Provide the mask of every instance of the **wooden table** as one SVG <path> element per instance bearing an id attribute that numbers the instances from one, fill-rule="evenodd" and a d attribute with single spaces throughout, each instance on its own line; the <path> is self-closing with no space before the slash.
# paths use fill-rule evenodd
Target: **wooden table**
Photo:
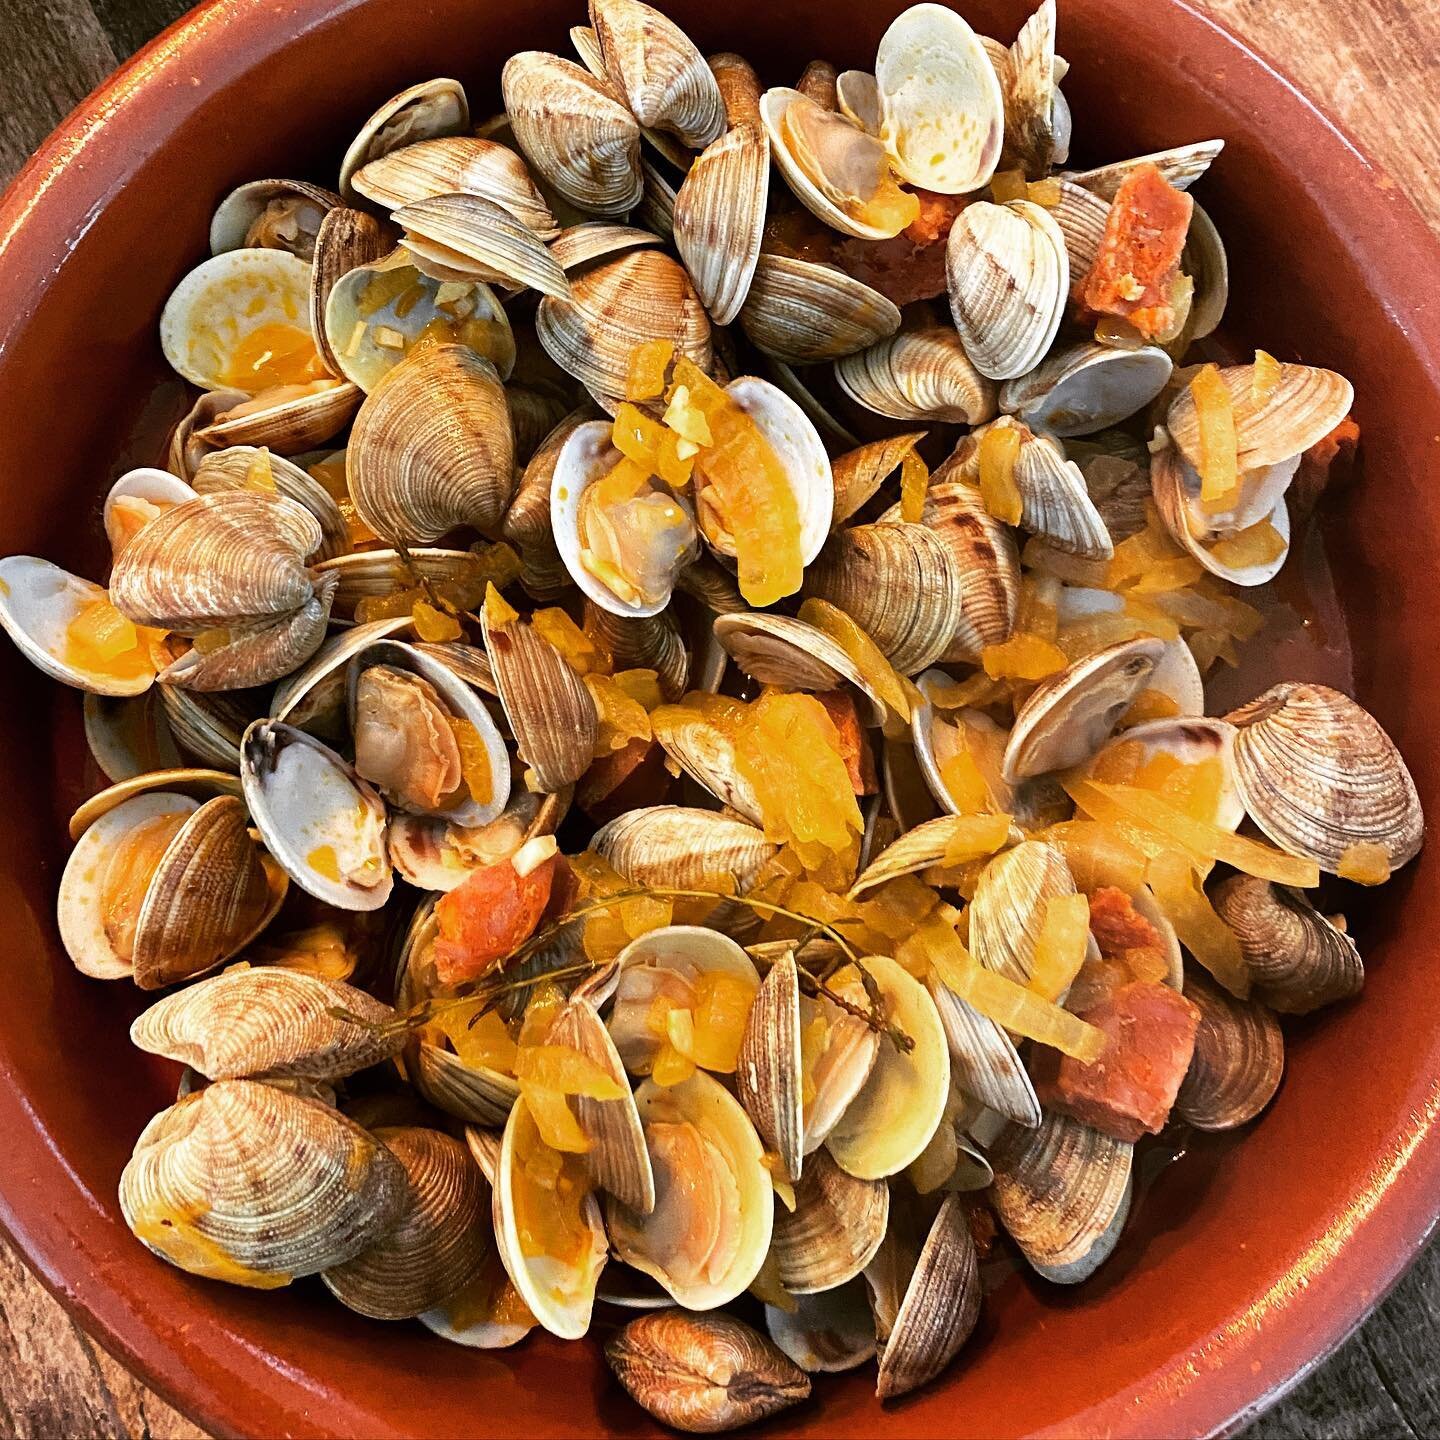
<path id="1" fill-rule="evenodd" d="M 1440 149 L 1440 0 L 1198 0 L 1283 63 L 1300 85 L 1339 115 L 1412 195 L 1428 219 L 1440 230 L 1440 173 L 1433 168 Z M 1323 1437 L 1327 1440 L 1421 1440 L 1440 1433 L 1440 1245 L 1433 1245 L 1368 1322 L 1344 1347 L 1247 1432 L 1247 1440 Z M 0 1241 L 0 1434 L 16 1437 L 152 1437 L 157 1440 L 202 1434 L 85 1336 L 29 1274 L 16 1255 Z M 0 73 L 0 182 L 8 178 L 56 123 L 126 56 L 187 9 L 191 0 L 0 0 L 0 33 L 7 55 Z"/>

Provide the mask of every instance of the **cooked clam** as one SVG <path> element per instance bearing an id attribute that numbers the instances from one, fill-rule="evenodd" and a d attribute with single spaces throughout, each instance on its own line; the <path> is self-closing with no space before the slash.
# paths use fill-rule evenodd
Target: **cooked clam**
<path id="1" fill-rule="evenodd" d="M 437 78 L 408 88 L 386 102 L 368 118 L 348 148 L 342 161 L 340 176 L 340 192 L 348 197 L 355 190 L 354 177 L 362 168 L 395 151 L 426 140 L 463 134 L 470 126 L 469 107 L 463 87 L 455 79 Z"/>
<path id="2" fill-rule="evenodd" d="M 1062 438 L 1089 435 L 1120 423 L 1141 410 L 1160 394 L 1174 369 L 1168 354 L 1153 345 L 1127 351 L 1086 342 L 1052 353 L 1030 373 L 1004 383 L 999 394 L 999 409 L 1020 419 L 1032 429 Z"/>
<path id="3" fill-rule="evenodd" d="M 1197 972 L 1186 976 L 1185 996 L 1201 1009 L 1193 1059 L 1176 1100 L 1176 1114 L 1200 1130 L 1230 1130 L 1247 1123 L 1268 1106 L 1280 1085 L 1284 1064 L 1284 1043 L 1280 1027 L 1271 1011 L 1258 1002 L 1238 1000 Z"/>

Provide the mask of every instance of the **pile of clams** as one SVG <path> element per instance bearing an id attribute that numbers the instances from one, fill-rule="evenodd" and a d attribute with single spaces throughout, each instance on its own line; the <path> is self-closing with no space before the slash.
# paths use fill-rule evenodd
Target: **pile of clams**
<path id="1" fill-rule="evenodd" d="M 593 0 L 569 55 L 516 53 L 499 74 L 504 112 L 478 117 L 454 79 L 415 84 L 365 121 L 334 178 L 253 180 L 219 201 L 205 258 L 178 285 L 158 321 L 164 355 L 196 393 L 155 465 L 119 476 L 98 514 L 113 557 L 102 582 L 27 555 L 0 559 L 0 624 L 36 667 L 79 692 L 100 790 L 76 812 L 58 899 L 59 939 L 83 975 L 159 992 L 131 1028 L 136 1046 L 184 1067 L 176 1100 L 140 1134 L 119 1190 L 127 1224 L 157 1256 L 205 1280 L 269 1289 L 315 1275 L 343 1306 L 475 1348 L 504 1349 L 538 1328 L 579 1340 L 602 1314 L 606 1360 L 635 1402 L 677 1429 L 716 1432 L 808 1400 L 814 1374 L 871 1365 L 881 1400 L 932 1382 L 973 1334 L 994 1255 L 1011 1254 L 1055 1286 L 1081 1283 L 1124 1243 L 1137 1155 L 1155 1134 L 1252 1125 L 1282 1083 L 1285 1017 L 1355 998 L 1365 966 L 1341 909 L 1417 855 L 1424 826 L 1415 784 L 1379 721 L 1337 688 L 1279 674 L 1237 709 L 1218 706 L 1248 643 L 1265 653 L 1269 587 L 1357 445 L 1349 380 L 1219 338 L 1229 285 L 1222 237 L 1191 193 L 1223 150 L 1219 140 L 1087 167 L 1075 160 L 1052 0 L 1007 45 L 937 3 L 911 7 L 888 27 L 868 69 L 761 77 L 740 52 L 709 55 L 642 0 Z"/>

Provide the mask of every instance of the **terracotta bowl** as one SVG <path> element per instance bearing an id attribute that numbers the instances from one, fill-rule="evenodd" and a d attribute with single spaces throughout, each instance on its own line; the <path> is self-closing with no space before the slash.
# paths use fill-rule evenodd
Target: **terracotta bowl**
<path id="1" fill-rule="evenodd" d="M 1433 845 L 1361 920 L 1369 980 L 1361 1001 L 1290 1030 L 1290 1072 L 1275 1107 L 1236 1144 L 1198 1151 L 1151 1187 L 1114 1262 L 1073 1294 L 1016 1277 L 992 1298 L 980 1332 L 942 1382 L 882 1413 L 865 1376 L 822 1381 L 816 1401 L 783 1417 L 786 1435 L 1200 1434 L 1234 1428 L 1341 1341 L 1423 1244 L 1440 1194 L 1439 847 Z M 52 913 L 70 806 L 99 783 L 81 744 L 79 697 L 46 682 L 0 646 L 0 882 L 5 1000 L 0 1009 L 0 1219 L 43 1279 L 100 1340 L 197 1421 L 223 1433 L 365 1435 L 654 1433 L 606 1374 L 597 1346 L 532 1338 L 517 1351 L 488 1354 L 446 1346 L 415 1325 L 371 1324 L 337 1307 L 312 1283 L 265 1295 L 194 1280 L 153 1260 L 124 1230 L 115 1182 L 144 1121 L 174 1097 L 174 1071 L 136 1056 L 125 1036 L 136 995 L 78 978 L 59 949 Z M 27 551 L 94 568 L 100 562 L 98 496 L 124 464 L 157 459 L 157 437 L 181 407 L 180 386 L 163 378 L 154 325 L 165 294 L 203 251 L 211 207 L 233 183 L 268 174 L 328 177 L 359 118 L 400 86 L 439 73 L 466 80 L 478 115 L 495 106 L 500 61 L 523 47 L 564 48 L 579 0 L 500 5 L 461 0 L 340 0 L 296 6 L 214 0 L 163 36 L 92 97 L 44 147 L 0 207 L 0 552 Z M 1411 300 L 1440 292 L 1436 248 L 1405 199 L 1321 113 L 1235 38 L 1175 0 L 1062 0 L 1061 37 L 1080 147 L 1099 160 L 1220 134 L 1228 149 L 1202 191 L 1232 249 L 1232 322 L 1276 353 L 1332 366 L 1356 379 L 1365 475 L 1332 516 L 1329 541 L 1356 650 L 1355 686 L 1405 751 L 1432 816 L 1440 816 L 1440 754 L 1433 742 L 1440 612 L 1440 509 L 1432 473 L 1440 439 L 1440 311 Z M 817 48 L 838 64 L 865 64 L 899 0 L 667 1 L 704 49 L 743 48 L 775 83 L 789 81 Z M 1023 17 L 1020 0 L 964 0 L 974 24 L 1009 38 Z"/>

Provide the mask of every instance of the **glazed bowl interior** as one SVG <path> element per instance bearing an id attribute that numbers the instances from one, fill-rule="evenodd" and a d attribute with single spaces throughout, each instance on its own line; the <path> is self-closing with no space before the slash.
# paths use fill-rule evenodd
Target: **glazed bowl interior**
<path id="1" fill-rule="evenodd" d="M 1238 1144 L 1200 1148 L 1151 1184 L 1111 1266 L 1073 1294 L 1017 1277 L 990 1299 L 978 1334 L 942 1381 L 882 1413 L 865 1374 L 821 1380 L 816 1400 L 777 1423 L 787 1435 L 1194 1434 L 1231 1425 L 1345 1334 L 1415 1251 L 1439 1194 L 1440 1016 L 1433 938 L 1440 930 L 1440 854 L 1431 849 L 1360 918 L 1369 982 L 1360 1002 L 1290 1028 L 1290 1070 L 1276 1105 Z M 450 73 L 467 82 L 477 119 L 497 106 L 499 64 L 520 48 L 567 49 L 566 29 L 584 17 L 577 1 L 360 0 L 295 8 L 219 0 L 154 46 L 75 121 L 19 182 L 0 217 L 7 312 L 0 322 L 0 551 L 40 553 L 94 573 L 102 560 L 98 500 L 108 480 L 130 464 L 157 461 L 159 439 L 185 400 L 159 362 L 154 323 L 169 288 L 202 255 L 212 206 L 237 181 L 274 174 L 329 180 L 350 132 L 374 105 L 412 80 Z M 649 1433 L 648 1423 L 608 1379 L 597 1345 L 537 1338 L 494 1355 L 445 1346 L 418 1326 L 370 1323 L 335 1306 L 314 1282 L 264 1295 L 194 1280 L 148 1257 L 122 1227 L 114 1197 L 118 1174 L 143 1123 L 174 1097 L 174 1071 L 131 1050 L 125 1028 L 140 1004 L 129 988 L 80 980 L 61 954 L 51 914 L 70 808 L 101 782 L 84 752 L 78 696 L 52 686 L 0 648 L 0 887 L 6 1003 L 0 1010 L 0 1136 L 7 1153 L 0 1214 L 32 1262 L 101 1337 L 193 1416 L 219 1431 L 388 1435 Z M 1365 446 L 1362 480 L 1331 507 L 1328 540 L 1355 649 L 1355 687 L 1407 754 L 1426 805 L 1440 815 L 1440 764 L 1431 737 L 1440 595 L 1432 561 L 1440 531 L 1428 469 L 1440 432 L 1436 321 L 1408 314 L 1407 297 L 1440 287 L 1429 240 L 1406 204 L 1303 99 L 1228 36 L 1172 0 L 1061 0 L 1060 35 L 1080 159 L 1110 159 L 1219 134 L 1228 149 L 1198 193 L 1229 241 L 1234 286 L 1230 324 L 1240 339 L 1353 376 Z M 838 65 L 866 65 L 899 0 L 666 1 L 705 51 L 736 47 L 755 61 L 768 83 L 789 83 L 817 49 Z M 1006 0 L 965 0 L 972 24 L 1009 40 L 1029 7 Z"/>

